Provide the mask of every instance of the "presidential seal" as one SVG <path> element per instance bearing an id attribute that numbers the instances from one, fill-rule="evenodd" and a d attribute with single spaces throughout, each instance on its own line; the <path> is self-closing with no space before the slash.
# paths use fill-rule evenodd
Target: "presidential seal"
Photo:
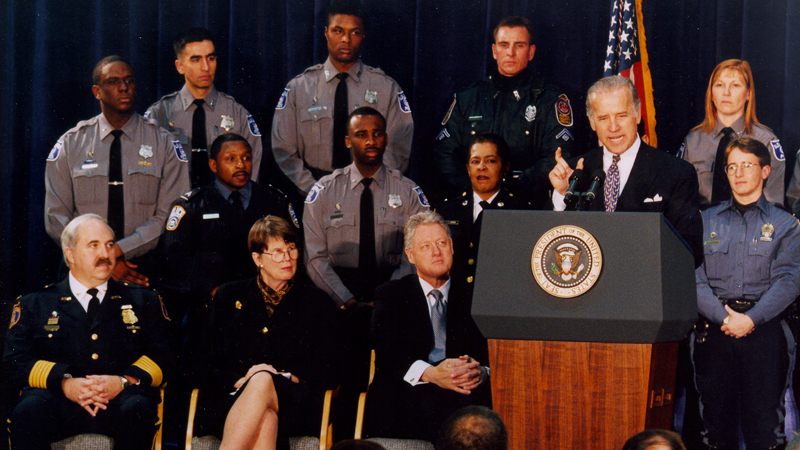
<path id="1" fill-rule="evenodd" d="M 573 298 L 581 295 L 591 289 L 598 279 L 602 269 L 602 254 L 599 244 L 591 234 L 585 230 L 576 226 L 564 225 L 553 228 L 543 234 L 536 244 L 532 252 L 531 265 L 533 275 L 540 287 L 551 295 L 561 298 Z"/>

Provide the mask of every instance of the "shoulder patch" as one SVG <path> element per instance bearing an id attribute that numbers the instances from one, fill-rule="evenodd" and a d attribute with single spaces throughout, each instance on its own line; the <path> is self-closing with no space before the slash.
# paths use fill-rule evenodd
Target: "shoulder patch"
<path id="1" fill-rule="evenodd" d="M 46 160 L 49 161 L 56 161 L 63 147 L 63 141 L 60 140 L 59 139 L 51 150 Z"/>
<path id="2" fill-rule="evenodd" d="M 188 162 L 188 158 L 184 150 L 180 141 L 178 140 L 173 140 L 172 143 L 177 157 L 179 161 L 184 162 Z"/>
<path id="3" fill-rule="evenodd" d="M 162 298 L 160 294 L 158 297 L 161 310 L 161 311 L 163 315 L 166 320 L 171 321 L 170 316 L 169 318 L 168 313 Z"/>
<path id="4" fill-rule="evenodd" d="M 288 203 L 288 209 L 290 217 L 291 217 L 292 221 L 296 228 L 301 228 L 300 224 L 294 209 L 292 203 Z"/>
<path id="5" fill-rule="evenodd" d="M 771 146 L 773 151 L 773 154 L 776 159 L 780 161 L 785 161 L 785 154 L 780 143 L 779 139 L 775 139 L 770 141 Z"/>
<path id="6" fill-rule="evenodd" d="M 420 202 L 424 207 L 430 207 L 430 202 L 429 204 L 428 200 L 422 190 L 419 186 L 415 186 L 413 189 L 417 195 Z"/>
<path id="7" fill-rule="evenodd" d="M 152 115 L 152 111 L 153 110 L 149 109 L 144 113 L 143 117 L 146 119 L 150 120 Z"/>
<path id="8" fill-rule="evenodd" d="M 568 127 L 573 125 L 573 119 L 571 106 L 568 98 L 566 94 L 561 94 L 555 104 L 555 108 L 558 122 L 562 125 Z"/>
<path id="9" fill-rule="evenodd" d="M 21 315 L 21 308 L 19 300 L 13 307 L 9 328 L 10 329 L 19 322 Z"/>
<path id="10" fill-rule="evenodd" d="M 404 113 L 411 113 L 411 109 L 407 98 L 403 91 L 402 91 L 398 93 L 398 100 L 400 107 L 401 111 Z"/>
<path id="11" fill-rule="evenodd" d="M 287 103 L 287 96 L 290 90 L 289 88 L 285 88 L 279 99 L 278 103 L 276 107 L 276 110 L 281 110 L 285 108 Z"/>
<path id="12" fill-rule="evenodd" d="M 247 121 L 248 125 L 250 131 L 253 136 L 260 137 L 261 135 L 260 131 L 256 122 L 252 115 L 248 115 L 247 117 Z"/>
<path id="13" fill-rule="evenodd" d="M 305 203 L 310 204 L 314 202 L 317 198 L 319 193 L 324 187 L 320 183 L 316 183 L 312 188 L 309 193 L 306 199 L 305 198 Z"/>
<path id="14" fill-rule="evenodd" d="M 453 110 L 456 105 L 457 99 L 457 95 L 454 95 L 454 99 L 447 112 L 442 122 L 442 125 L 446 125 L 450 118 Z"/>
<path id="15" fill-rule="evenodd" d="M 685 142 L 683 142 L 676 155 L 677 158 L 682 159 L 683 159 L 684 152 L 685 148 Z"/>
<path id="16" fill-rule="evenodd" d="M 173 208 L 167 221 L 166 230 L 173 231 L 177 229 L 179 225 L 180 220 L 186 213 L 185 209 L 179 205 L 173 206 Z"/>
<path id="17" fill-rule="evenodd" d="M 574 140 L 574 138 L 570 132 L 565 128 L 556 136 L 556 140 L 560 140 L 559 139 L 563 140 L 567 143 L 570 139 Z"/>

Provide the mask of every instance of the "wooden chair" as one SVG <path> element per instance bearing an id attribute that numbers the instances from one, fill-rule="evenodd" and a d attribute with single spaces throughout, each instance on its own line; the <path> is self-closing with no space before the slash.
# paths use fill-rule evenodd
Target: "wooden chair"
<path id="1" fill-rule="evenodd" d="M 113 450 L 114 442 L 112 438 L 105 435 L 87 433 L 73 436 L 63 440 L 56 442 L 51 445 L 51 450 Z M 161 401 L 158 406 L 158 426 L 156 434 L 154 438 L 154 450 L 161 450 L 162 446 L 163 410 L 165 385 L 160 388 Z"/>
<path id="2" fill-rule="evenodd" d="M 331 410 L 331 403 L 335 394 L 335 390 L 327 390 L 324 397 L 323 410 L 319 437 L 289 437 L 291 450 L 328 450 L 332 445 L 332 427 L 330 414 Z M 186 450 L 218 450 L 221 442 L 216 436 L 210 435 L 198 437 L 194 435 L 194 423 L 200 391 L 199 389 L 194 389 L 191 394 L 187 427 L 185 446 Z"/>
<path id="3" fill-rule="evenodd" d="M 421 440 L 405 439 L 383 438 L 368 438 L 367 440 L 373 441 L 381 445 L 387 450 L 434 450 L 434 445 L 430 442 Z M 371 356 L 369 382 L 367 390 L 359 395 L 355 432 L 354 439 L 361 439 L 362 437 L 366 400 L 369 388 L 374 378 L 375 366 L 375 351 L 372 349 Z"/>

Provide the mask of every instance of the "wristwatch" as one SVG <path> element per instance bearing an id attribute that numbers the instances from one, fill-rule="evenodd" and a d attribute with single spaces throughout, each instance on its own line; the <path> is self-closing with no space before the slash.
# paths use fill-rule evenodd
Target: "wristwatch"
<path id="1" fill-rule="evenodd" d="M 122 390 L 123 390 L 129 386 L 129 382 L 126 377 L 122 376 L 119 376 L 121 382 Z"/>

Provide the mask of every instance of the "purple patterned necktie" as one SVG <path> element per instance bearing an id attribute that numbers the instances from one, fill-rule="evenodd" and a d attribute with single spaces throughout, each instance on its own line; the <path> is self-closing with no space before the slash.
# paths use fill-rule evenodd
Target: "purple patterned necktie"
<path id="1" fill-rule="evenodd" d="M 433 347 L 429 354 L 429 362 L 434 363 L 445 359 L 446 333 L 446 306 L 443 300 L 443 295 L 439 290 L 435 289 L 428 294 L 434 301 L 434 304 L 431 308 L 431 320 L 434 333 L 435 342 Z"/>
<path id="2" fill-rule="evenodd" d="M 612 212 L 616 209 L 620 188 L 620 176 L 618 164 L 620 157 L 619 155 L 613 155 L 612 163 L 607 172 L 604 187 L 604 194 L 605 208 L 606 212 Z"/>

